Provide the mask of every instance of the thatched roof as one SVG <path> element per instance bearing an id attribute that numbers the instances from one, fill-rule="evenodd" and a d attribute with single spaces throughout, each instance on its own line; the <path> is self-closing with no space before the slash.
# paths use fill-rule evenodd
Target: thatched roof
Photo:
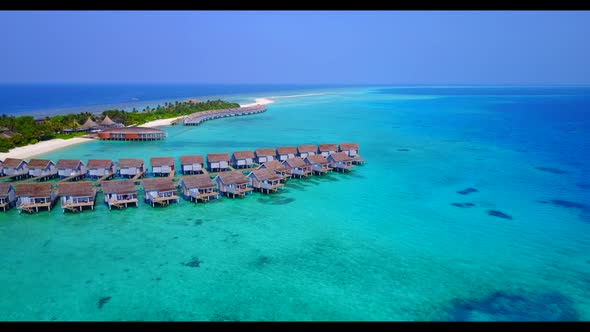
<path id="1" fill-rule="evenodd" d="M 285 164 L 292 168 L 299 167 L 299 168 L 307 166 L 307 165 L 302 158 L 298 157 L 293 158 L 289 159 L 288 159 L 283 162 L 283 164 Z"/>
<path id="2" fill-rule="evenodd" d="M 172 157 L 152 157 L 154 158 L 150 158 L 150 165 L 158 167 L 159 166 L 173 166 L 174 164 L 174 158 Z"/>
<path id="3" fill-rule="evenodd" d="M 275 154 L 275 153 L 274 149 L 270 148 L 262 148 L 260 149 L 256 149 L 255 152 L 256 156 L 259 157 L 270 156 L 274 156 Z"/>
<path id="4" fill-rule="evenodd" d="M 267 180 L 271 181 L 280 180 L 281 178 L 273 170 L 269 169 L 256 169 L 258 170 L 254 170 L 249 174 L 253 174 L 258 180 Z"/>
<path id="5" fill-rule="evenodd" d="M 351 158 L 344 152 L 339 152 L 337 153 L 331 154 L 331 155 L 327 157 L 330 158 L 334 160 L 335 161 L 344 161 L 351 160 Z"/>
<path id="6" fill-rule="evenodd" d="M 131 167 L 138 168 L 144 165 L 144 160 L 140 159 L 126 158 L 121 158 L 123 159 L 119 159 L 119 163 L 118 164 L 119 168 L 127 168 Z"/>
<path id="7" fill-rule="evenodd" d="M 101 182 L 101 185 L 103 193 L 108 194 L 116 193 L 117 194 L 127 194 L 136 192 L 135 185 L 133 180 L 114 180 L 108 181 Z"/>
<path id="8" fill-rule="evenodd" d="M 210 153 L 212 154 L 207 154 L 207 160 L 208 162 L 212 162 L 229 161 L 230 159 L 229 154 L 227 153 Z"/>
<path id="9" fill-rule="evenodd" d="M 319 144 L 318 148 L 320 152 L 334 151 L 338 151 L 338 148 L 336 144 Z"/>
<path id="10" fill-rule="evenodd" d="M 80 197 L 91 196 L 95 196 L 96 192 L 96 189 L 92 187 L 92 182 L 63 182 L 58 184 L 58 194 L 61 196 L 73 196 Z"/>
<path id="11" fill-rule="evenodd" d="M 45 182 L 47 183 L 18 183 L 16 186 L 16 195 L 20 197 L 21 196 L 36 197 L 51 197 L 52 187 L 51 183 Z"/>
<path id="12" fill-rule="evenodd" d="M 4 182 L 0 182 L 0 197 L 6 197 L 8 196 L 9 190 L 12 186 L 12 184 L 10 183 Z"/>
<path id="13" fill-rule="evenodd" d="M 279 155 L 296 154 L 297 152 L 295 147 L 277 147 L 277 152 Z"/>
<path id="14" fill-rule="evenodd" d="M 357 150 L 358 150 L 358 144 L 356 143 L 341 143 L 340 146 L 340 151 Z"/>
<path id="15" fill-rule="evenodd" d="M 215 185 L 212 179 L 206 174 L 200 174 L 196 175 L 191 175 L 182 177 L 182 181 L 187 188 L 207 188 L 214 187 Z"/>
<path id="16" fill-rule="evenodd" d="M 3 161 L 5 162 L 1 165 L 5 168 L 15 168 L 19 166 L 24 160 L 22 159 L 11 158 L 7 158 Z"/>
<path id="17" fill-rule="evenodd" d="M 187 156 L 181 156 L 180 159 L 181 165 L 194 164 L 202 164 L 204 163 L 204 159 L 202 155 L 189 155 Z"/>
<path id="18" fill-rule="evenodd" d="M 144 191 L 171 191 L 175 190 L 175 185 L 172 178 L 170 177 L 164 177 L 166 178 L 162 178 L 144 179 L 142 182 L 142 186 L 144 187 Z"/>
<path id="19" fill-rule="evenodd" d="M 114 125 L 116 123 L 110 119 L 108 115 L 106 116 L 105 117 L 101 123 L 101 125 L 106 126 Z"/>
<path id="20" fill-rule="evenodd" d="M 58 169 L 74 169 L 78 168 L 78 167 L 81 162 L 83 166 L 84 164 L 81 160 L 63 159 L 62 159 L 58 161 L 56 165 Z"/>
<path id="21" fill-rule="evenodd" d="M 86 121 L 81 127 L 81 128 L 86 129 L 97 127 L 98 127 L 98 124 L 95 122 L 89 117 Z"/>
<path id="22" fill-rule="evenodd" d="M 251 151 L 235 151 L 237 152 L 233 152 L 233 156 L 236 160 L 247 159 L 253 159 L 254 157 L 254 153 Z"/>
<path id="23" fill-rule="evenodd" d="M 248 183 L 249 182 L 247 178 L 239 171 L 231 171 L 229 172 L 222 172 L 217 175 L 221 180 L 224 184 L 230 184 L 234 183 L 237 184 L 241 184 Z"/>
<path id="24" fill-rule="evenodd" d="M 298 147 L 298 152 L 300 153 L 305 152 L 307 153 L 312 152 L 316 153 L 317 151 L 317 147 L 314 145 L 301 145 L 299 146 Z"/>
<path id="25" fill-rule="evenodd" d="M 51 162 L 52 163 L 54 163 L 50 160 L 36 159 L 31 159 L 28 164 L 28 168 L 39 168 L 43 169 L 49 166 Z"/>
<path id="26" fill-rule="evenodd" d="M 312 165 L 319 164 L 328 164 L 328 162 L 326 158 L 320 154 L 317 154 L 313 155 L 308 155 L 305 159 L 305 161 Z"/>
<path id="27" fill-rule="evenodd" d="M 288 169 L 288 168 L 283 165 L 280 161 L 276 160 L 272 160 L 264 163 L 258 168 L 262 168 L 263 165 L 264 167 L 265 168 L 270 169 L 274 171 L 280 171 L 278 172 L 285 171 Z"/>
<path id="28" fill-rule="evenodd" d="M 92 159 L 90 160 L 89 160 L 86 166 L 88 167 L 86 168 L 93 168 L 91 169 L 98 168 L 110 168 L 113 163 L 114 163 L 113 160 L 112 160 Z"/>

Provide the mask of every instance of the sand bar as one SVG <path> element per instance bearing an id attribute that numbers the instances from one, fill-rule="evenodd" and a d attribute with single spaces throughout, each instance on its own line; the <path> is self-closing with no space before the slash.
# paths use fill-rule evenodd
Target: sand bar
<path id="1" fill-rule="evenodd" d="M 86 138 L 80 137 L 76 137 L 69 139 L 52 139 L 47 141 L 43 141 L 33 144 L 25 146 L 19 147 L 14 148 L 5 153 L 0 153 L 0 160 L 5 160 L 3 159 L 9 158 L 28 159 L 34 156 L 46 153 L 63 148 L 82 143 L 87 142 L 93 141 L 93 139 Z"/>

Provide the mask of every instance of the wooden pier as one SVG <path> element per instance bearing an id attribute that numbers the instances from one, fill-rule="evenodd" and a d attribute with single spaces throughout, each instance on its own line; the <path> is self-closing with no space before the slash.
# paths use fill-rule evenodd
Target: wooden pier
<path id="1" fill-rule="evenodd" d="M 207 121 L 220 118 L 249 115 L 261 113 L 267 111 L 266 106 L 262 105 L 255 105 L 253 106 L 236 108 L 217 110 L 198 112 L 192 114 L 184 117 L 182 121 L 185 126 L 194 126 L 199 125 Z"/>

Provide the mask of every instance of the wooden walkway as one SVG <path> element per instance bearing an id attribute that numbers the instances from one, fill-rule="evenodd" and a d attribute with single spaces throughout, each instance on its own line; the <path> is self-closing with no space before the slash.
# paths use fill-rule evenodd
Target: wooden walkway
<path id="1" fill-rule="evenodd" d="M 72 180 L 76 180 L 81 178 L 84 177 L 84 174 L 76 174 L 78 175 L 73 175 L 59 180 L 59 182 L 67 182 Z"/>
<path id="2" fill-rule="evenodd" d="M 46 180 L 54 178 L 58 176 L 57 173 L 55 174 L 47 175 L 43 175 L 26 179 L 24 182 L 30 182 L 40 180 Z"/>

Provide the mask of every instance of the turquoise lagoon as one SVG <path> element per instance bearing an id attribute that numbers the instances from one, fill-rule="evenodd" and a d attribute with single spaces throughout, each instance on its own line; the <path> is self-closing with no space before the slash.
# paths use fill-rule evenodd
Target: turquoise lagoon
<path id="1" fill-rule="evenodd" d="M 207 204 L 193 204 L 187 201 L 164 208 L 153 208 L 141 202 L 138 208 L 108 211 L 99 193 L 95 210 L 77 214 L 62 213 L 61 208 L 33 215 L 18 214 L 14 209 L 0 216 L 0 320 L 54 321 L 85 320 L 301 321 L 590 320 L 590 179 L 590 142 L 589 123 L 590 89 L 573 87 L 363 87 L 308 91 L 327 93 L 321 96 L 277 99 L 264 114 L 210 121 L 200 127 L 164 127 L 170 137 L 162 142 L 109 142 L 95 141 L 43 155 L 54 160 L 65 158 L 143 158 L 199 154 L 312 143 L 358 142 L 366 163 L 349 173 L 290 180 L 284 191 L 270 196 L 255 193 L 243 199 L 223 199 Z"/>

